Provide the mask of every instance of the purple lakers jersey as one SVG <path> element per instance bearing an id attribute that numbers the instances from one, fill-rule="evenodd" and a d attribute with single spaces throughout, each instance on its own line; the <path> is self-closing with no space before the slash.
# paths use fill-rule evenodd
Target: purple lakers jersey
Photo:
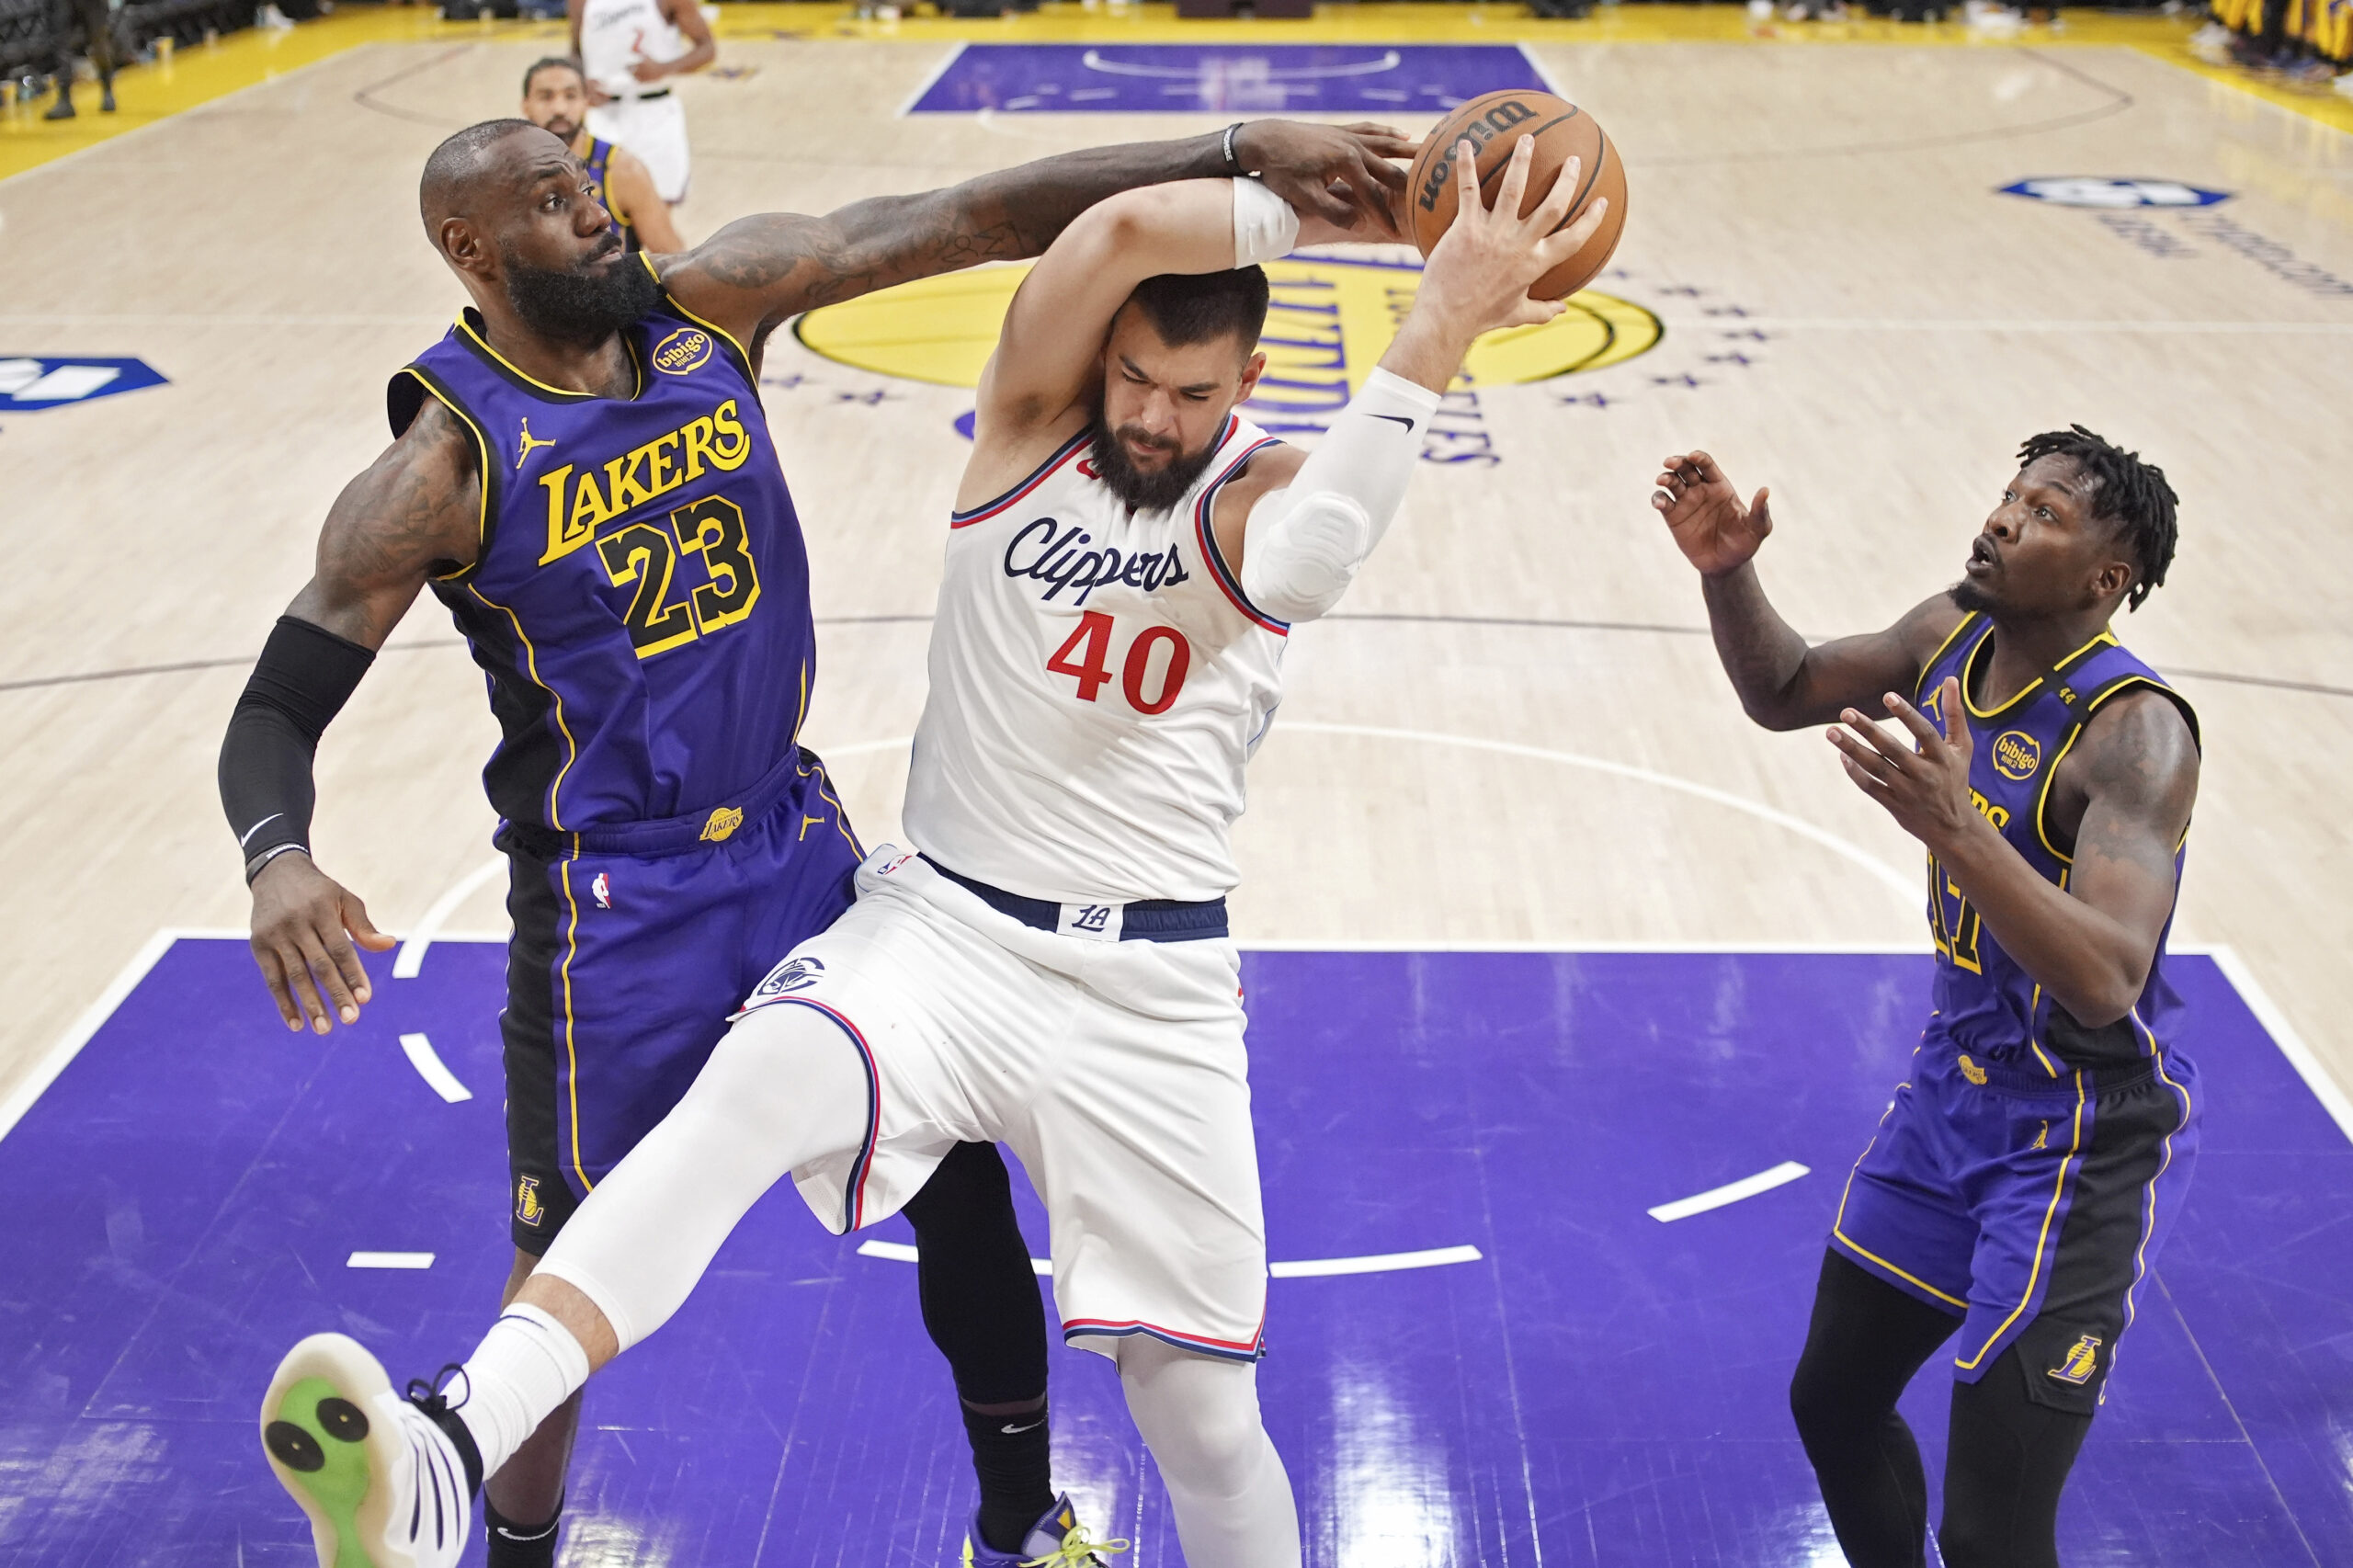
<path id="1" fill-rule="evenodd" d="M 2038 872 L 2064 890 L 2072 870 L 2072 855 L 2059 848 L 2046 817 L 2052 779 L 2085 725 L 2104 704 L 2130 689 L 2155 688 L 2176 703 L 2196 736 L 2197 720 L 2188 704 L 2106 631 L 1998 708 L 1979 705 L 1993 652 L 1994 623 L 1974 612 L 1964 619 L 1924 671 L 1915 698 L 1940 723 L 1941 685 L 1948 676 L 1959 676 L 1973 750 L 1969 778 L 1974 805 Z M 1930 1037 L 1941 1035 L 1975 1057 L 2055 1076 L 2065 1067 L 2123 1065 L 2173 1044 L 2182 1003 L 2165 975 L 2165 926 L 2140 999 L 2125 1019 L 2094 1029 L 2075 1020 L 2002 949 L 1937 858 L 1929 857 L 1928 914 L 1938 956 Z M 2177 846 L 2177 881 L 2183 858 Z"/>
<path id="2" fill-rule="evenodd" d="M 797 756 L 795 740 L 814 671 L 804 539 L 758 403 L 756 377 L 742 347 L 724 333 L 686 312 L 665 295 L 657 310 L 623 334 L 635 372 L 631 394 L 619 399 L 564 391 L 530 380 L 489 347 L 481 318 L 470 308 L 447 335 L 392 379 L 387 397 L 393 433 L 405 431 L 429 392 L 470 426 L 483 471 L 479 559 L 433 583 L 484 670 L 503 736 L 483 773 L 492 805 L 509 822 L 557 832 L 665 819 L 721 807 Z"/>

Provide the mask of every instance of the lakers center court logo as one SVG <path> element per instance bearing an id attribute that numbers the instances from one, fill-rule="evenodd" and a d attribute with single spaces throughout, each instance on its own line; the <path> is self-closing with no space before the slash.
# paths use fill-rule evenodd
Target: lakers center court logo
<path id="1" fill-rule="evenodd" d="M 1369 375 L 1411 308 L 1422 269 L 1418 261 L 1301 255 L 1266 266 L 1272 299 L 1260 347 L 1268 363 L 1254 397 L 1241 412 L 1275 436 L 1319 435 Z M 835 362 L 905 380 L 969 388 L 976 386 L 1012 298 L 1028 271 L 1026 265 L 958 273 L 908 284 L 808 313 L 794 328 L 804 346 Z M 1657 315 L 1639 304 L 1594 290 L 1574 295 L 1563 314 L 1544 324 L 1490 333 L 1472 346 L 1453 396 L 1506 384 L 1532 382 L 1620 365 L 1655 347 L 1665 333 Z M 1446 462 L 1449 456 L 1425 446 L 1425 460 Z"/>

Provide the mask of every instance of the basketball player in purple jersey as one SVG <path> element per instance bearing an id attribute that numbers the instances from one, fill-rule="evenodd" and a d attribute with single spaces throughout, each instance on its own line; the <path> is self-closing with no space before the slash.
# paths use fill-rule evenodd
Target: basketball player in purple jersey
<path id="1" fill-rule="evenodd" d="M 2110 618 L 2162 584 L 2176 546 L 2175 496 L 2161 472 L 2079 426 L 2027 440 L 2019 471 L 1974 541 L 1961 580 L 1881 632 L 1809 646 L 1767 602 L 1752 558 L 1772 528 L 1765 490 L 1746 506 L 1707 453 L 1669 458 L 1653 501 L 1701 578 L 1718 652 L 1748 715 L 1771 730 L 1827 723 L 1848 777 L 1927 847 L 1935 1005 L 1906 1077 L 1842 1193 L 1790 1399 L 1839 1543 L 1856 1568 L 1914 1568 L 1924 1562 L 1927 1489 L 1917 1449 L 1894 1403 L 1917 1369 L 1952 1339 L 1954 1381 L 1939 1546 L 1949 1568 L 2054 1568 L 2058 1500 L 2135 1312 L 2136 1292 L 2184 1199 L 2203 1107 L 2164 959 L 2199 772 L 2200 737 L 2189 705 L 2114 638 Z"/>
<path id="2" fill-rule="evenodd" d="M 220 785 L 254 895 L 253 950 L 289 1028 L 355 1023 L 371 991 L 354 948 L 388 949 L 359 900 L 313 865 L 309 842 L 314 745 L 421 590 L 431 588 L 469 640 L 504 735 L 483 773 L 513 875 L 505 1042 L 516 1292 L 583 1198 L 676 1102 L 724 1031 L 726 1015 L 776 960 L 848 907 L 860 850 L 820 762 L 797 743 L 813 677 L 813 632 L 801 530 L 758 402 L 757 368 L 769 333 L 804 309 L 995 258 L 1034 256 L 1094 201 L 1136 186 L 1256 170 L 1282 196 L 1338 223 L 1387 225 L 1386 193 L 1403 178 L 1383 158 L 1413 151 L 1394 135 L 1262 120 L 1186 141 L 1105 148 L 1043 160 L 937 192 L 867 199 L 824 218 L 776 213 L 736 222 L 694 251 L 656 259 L 626 252 L 574 152 L 527 120 L 497 120 L 450 136 L 427 162 L 420 196 L 426 233 L 472 299 L 449 333 L 393 379 L 387 397 L 394 441 L 330 509 L 311 580 L 273 631 L 223 743 Z M 1055 1505 L 1048 1469 L 1042 1307 L 995 1148 L 960 1144 L 913 1203 L 926 1324 L 954 1371 L 981 1480 L 983 1533 L 1017 1542 Z M 486 1487 L 493 1568 L 550 1562 L 579 1401 L 572 1398 L 539 1426 Z M 297 1473 L 326 1463 L 311 1434 L 271 1427 L 272 1453 Z M 334 1528 L 314 1515 L 324 1562 L 335 1560 Z"/>

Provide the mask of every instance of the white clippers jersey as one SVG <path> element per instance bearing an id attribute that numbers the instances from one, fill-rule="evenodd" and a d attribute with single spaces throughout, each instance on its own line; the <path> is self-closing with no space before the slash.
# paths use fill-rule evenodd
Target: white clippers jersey
<path id="1" fill-rule="evenodd" d="M 665 91 L 676 85 L 667 79 L 650 85 L 639 83 L 630 69 L 639 60 L 667 62 L 689 51 L 685 37 L 665 16 L 658 0 L 586 0 L 581 21 L 582 59 L 586 75 L 618 97 L 634 97 L 643 91 Z"/>
<path id="2" fill-rule="evenodd" d="M 1166 512 L 1132 516 L 1094 475 L 1084 432 L 1002 498 L 954 517 L 929 657 L 930 690 L 915 744 L 904 822 L 914 844 L 951 870 L 1023 895 L 1063 903 L 1217 899 L 1237 882 L 1228 829 L 1245 807 L 1245 767 L 1279 701 L 1279 662 L 1289 627 L 1250 607 L 1213 544 L 1209 518 L 1219 489 L 1255 453 L 1275 443 L 1257 427 L 1230 415 L 1211 461 L 1180 503 Z"/>

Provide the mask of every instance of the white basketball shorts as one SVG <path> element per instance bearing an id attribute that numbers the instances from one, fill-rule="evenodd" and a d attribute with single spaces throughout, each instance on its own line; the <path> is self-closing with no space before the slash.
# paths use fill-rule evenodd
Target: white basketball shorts
<path id="1" fill-rule="evenodd" d="M 885 1219 L 916 1192 L 955 1142 L 1003 1141 L 1017 1153 L 1049 1210 L 1054 1294 L 1066 1341 L 1109 1355 L 1109 1339 L 1142 1333 L 1206 1354 L 1250 1360 L 1260 1353 L 1267 1279 L 1264 1225 L 1250 1108 L 1237 952 L 1230 939 L 1107 941 L 1036 929 L 1003 914 L 918 858 L 885 846 L 859 867 L 857 903 L 825 933 L 798 945 L 746 1001 L 745 1014 L 772 1006 L 809 1007 L 828 1017 L 870 1064 L 870 1127 L 860 1148 L 793 1171 L 801 1197 L 836 1234 Z"/>
<path id="2" fill-rule="evenodd" d="M 611 142 L 634 154 L 645 164 L 664 201 L 674 204 L 685 199 L 690 181 L 690 158 L 683 103 L 674 91 L 667 96 L 651 99 L 621 98 L 587 109 L 587 127 L 592 136 Z"/>

